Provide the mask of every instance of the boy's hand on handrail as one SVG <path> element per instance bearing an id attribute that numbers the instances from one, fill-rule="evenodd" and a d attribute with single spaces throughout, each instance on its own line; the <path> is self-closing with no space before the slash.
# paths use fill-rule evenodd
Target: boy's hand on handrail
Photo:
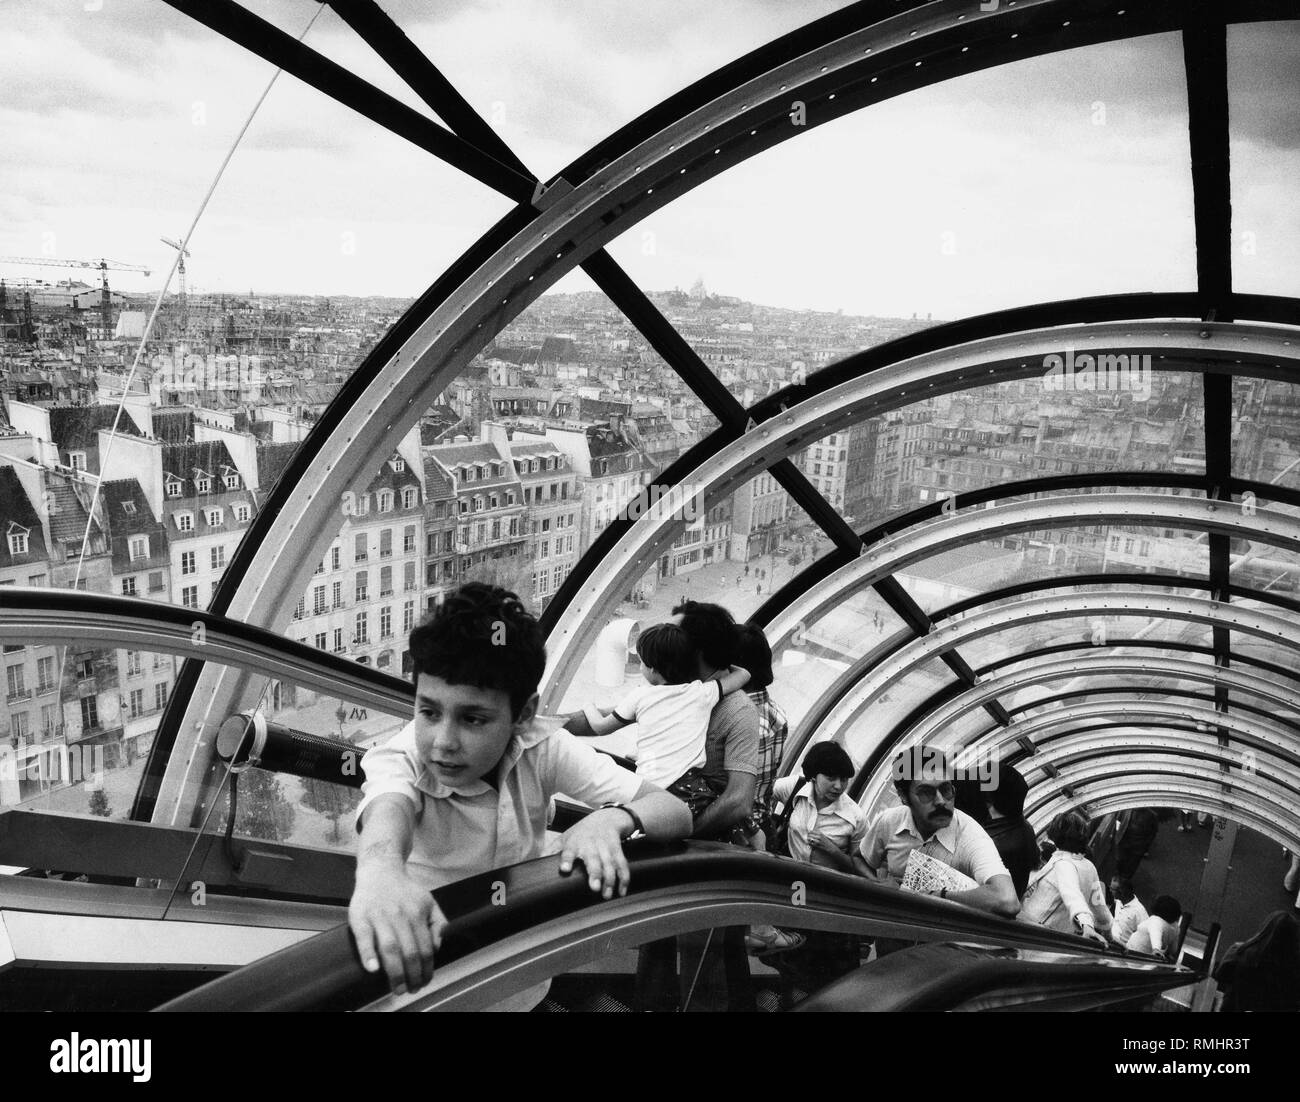
<path id="1" fill-rule="evenodd" d="M 625 896 L 631 872 L 621 846 L 624 836 L 633 829 L 632 817 L 625 811 L 615 808 L 596 810 L 585 817 L 562 835 L 559 868 L 562 875 L 570 875 L 576 861 L 581 861 L 586 870 L 590 889 L 601 894 L 603 899 L 612 899 L 615 893 Z"/>
<path id="2" fill-rule="evenodd" d="M 403 866 L 359 866 L 348 915 L 363 966 L 369 972 L 385 971 L 394 994 L 420 989 L 433 978 L 435 951 L 441 946 L 442 932 L 448 923 L 429 890 L 408 876 Z"/>

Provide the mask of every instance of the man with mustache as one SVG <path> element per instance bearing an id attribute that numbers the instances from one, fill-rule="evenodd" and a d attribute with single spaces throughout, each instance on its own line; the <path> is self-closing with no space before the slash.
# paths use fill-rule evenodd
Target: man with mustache
<path id="1" fill-rule="evenodd" d="M 911 852 L 916 849 L 972 878 L 978 886 L 967 891 L 942 891 L 942 897 L 1013 919 L 1021 909 L 1012 880 L 991 838 L 973 818 L 955 808 L 954 771 L 945 753 L 933 747 L 917 746 L 901 753 L 893 762 L 893 778 L 902 805 L 880 812 L 861 844 L 861 855 L 877 876 L 883 868 L 890 883 L 901 884 Z"/>

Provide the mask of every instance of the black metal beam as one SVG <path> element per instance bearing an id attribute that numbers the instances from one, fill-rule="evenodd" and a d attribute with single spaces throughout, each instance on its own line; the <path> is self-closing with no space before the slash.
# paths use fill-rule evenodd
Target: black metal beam
<path id="1" fill-rule="evenodd" d="M 329 0 L 329 4 L 337 13 L 447 125 L 452 132 L 520 175 L 532 181 L 536 179 L 509 147 L 475 111 L 425 53 L 417 47 L 375 0 Z"/>
<path id="2" fill-rule="evenodd" d="M 306 46 L 288 34 L 230 0 L 165 0 L 169 5 L 356 112 L 521 204 L 529 202 L 535 189 L 533 181 Z"/>

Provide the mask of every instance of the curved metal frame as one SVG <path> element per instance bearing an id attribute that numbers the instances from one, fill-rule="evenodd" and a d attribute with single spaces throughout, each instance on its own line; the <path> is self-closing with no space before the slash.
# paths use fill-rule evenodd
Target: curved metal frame
<path id="1" fill-rule="evenodd" d="M 1293 695 L 1278 692 L 1272 682 L 1257 676 L 1207 663 L 1170 659 L 1153 664 L 1140 657 L 1100 654 L 1085 658 L 1055 661 L 1022 669 L 1006 676 L 985 680 L 935 711 L 919 723 L 901 733 L 901 737 L 924 741 L 939 730 L 979 707 L 986 700 L 1012 691 L 1066 678 L 1164 676 L 1217 685 L 1261 699 L 1286 712 L 1294 712 L 1300 723 L 1300 704 Z M 1014 716 L 1016 711 L 1041 706 L 1048 701 L 1031 701 L 1010 710 Z M 1157 684 L 1149 690 L 1155 693 L 1168 692 Z"/>
<path id="2" fill-rule="evenodd" d="M 1224 800 L 1220 786 L 1199 783 L 1163 783 L 1157 787 L 1142 779 L 1113 779 L 1088 797 L 1058 793 L 1026 816 L 1034 830 L 1040 833 L 1060 812 L 1086 808 L 1086 814 L 1096 817 L 1109 813 L 1138 807 L 1173 806 L 1224 817 L 1242 823 L 1285 848 L 1300 851 L 1300 826 L 1292 826 L 1289 809 L 1287 818 L 1279 819 L 1275 807 L 1244 800 L 1234 805 Z"/>
<path id="3" fill-rule="evenodd" d="M 733 164 L 791 136 L 785 100 L 797 94 L 818 107 L 817 123 L 906 90 L 996 63 L 1097 41 L 1199 26 L 1200 12 L 1172 12 L 1134 0 L 1124 20 L 1105 3 L 1022 0 L 1018 8 L 977 14 L 958 3 L 925 4 L 869 25 L 877 9 L 864 4 L 815 25 L 842 36 L 817 45 L 798 33 L 725 69 L 739 83 L 728 92 L 722 73 L 690 89 L 628 127 L 569 170 L 577 185 L 557 198 L 476 272 L 431 311 L 436 295 L 425 296 L 409 340 L 386 343 L 389 362 L 347 390 L 352 407 L 329 411 L 326 421 L 304 452 L 305 480 L 274 490 L 254 545 L 233 563 L 232 583 L 240 583 L 227 609 L 237 618 L 275 625 L 288 618 L 284 603 L 305 581 L 304 566 L 281 573 L 277 557 L 290 538 L 307 545 L 304 563 L 323 547 L 333 503 L 361 477 L 374 447 L 414 422 L 416 399 L 440 388 L 491 336 L 569 268 L 646 214 Z M 197 684 L 187 675 L 187 722 L 230 711 L 239 701 L 241 682 L 206 671 Z M 1233 20 L 1275 17 L 1280 5 L 1259 2 L 1241 6 Z M 168 769 L 164 798 L 181 802 L 183 770 Z M 343 450 L 332 458 L 325 455 L 325 445 L 346 438 Z M 976 42 L 982 49 L 971 52 L 962 42 Z M 432 373 L 417 369 L 433 361 Z"/>
<path id="4" fill-rule="evenodd" d="M 943 649 L 1025 624 L 1082 616 L 1164 618 L 1214 625 L 1266 638 L 1300 652 L 1300 638 L 1296 638 L 1290 621 L 1274 614 L 1233 610 L 1231 606 L 1199 598 L 1160 596 L 1121 590 L 1113 593 L 1037 598 L 971 616 L 906 644 L 883 660 L 870 665 L 870 655 L 844 673 L 832 689 L 840 695 L 832 701 L 832 690 L 822 696 L 826 702 L 817 715 L 810 715 L 793 736 L 801 746 L 830 730 L 830 738 L 856 721 L 872 699 L 920 665 L 933 659 Z M 875 763 L 869 759 L 862 768 L 869 774 Z"/>
<path id="5" fill-rule="evenodd" d="M 1034 763 L 1022 769 L 1028 782 L 1031 773 L 1041 772 L 1046 776 L 1054 776 L 1044 767 L 1050 764 L 1060 771 L 1070 765 L 1103 756 L 1119 755 L 1138 758 L 1154 755 L 1162 759 L 1184 753 L 1194 760 L 1216 762 L 1225 776 L 1232 769 L 1263 777 L 1281 788 L 1290 790 L 1293 798 L 1300 797 L 1300 782 L 1296 782 L 1296 767 L 1300 762 L 1300 755 L 1294 754 L 1283 756 L 1270 749 L 1254 748 L 1237 753 L 1212 736 L 1186 739 L 1173 735 L 1157 735 L 1143 730 L 1139 735 L 1126 739 L 1117 747 L 1113 737 L 1096 735 L 1088 732 L 1074 732 L 1053 741 L 1050 748 L 1039 747 L 1034 754 Z M 1013 755 L 1006 762 L 1020 769 L 1020 762 Z M 1269 769 L 1256 768 L 1262 761 Z"/>
<path id="6" fill-rule="evenodd" d="M 1042 716 L 1030 717 L 1017 721 L 1007 728 L 977 735 L 964 742 L 955 755 L 959 767 L 982 755 L 1000 761 L 1012 746 L 1027 748 L 1024 739 L 1032 746 L 1034 737 L 1073 724 L 1102 720 L 1112 726 L 1141 726 L 1144 720 L 1160 720 L 1203 725 L 1208 730 L 1224 730 L 1285 753 L 1295 753 L 1300 746 L 1300 738 L 1294 732 L 1261 720 L 1186 704 L 1175 705 L 1158 701 L 1121 698 L 1112 702 L 1081 704 Z M 890 762 L 884 760 L 885 755 L 875 755 L 876 761 L 870 772 L 859 775 L 866 783 L 855 782 L 853 795 L 863 807 L 878 807 L 892 783 Z M 899 751 L 920 743 L 920 739 L 911 739 L 888 749 Z"/>

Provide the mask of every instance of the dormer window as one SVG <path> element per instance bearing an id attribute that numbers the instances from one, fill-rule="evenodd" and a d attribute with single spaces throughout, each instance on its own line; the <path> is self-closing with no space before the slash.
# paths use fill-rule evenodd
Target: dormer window
<path id="1" fill-rule="evenodd" d="M 378 510 L 380 513 L 391 511 L 393 507 L 393 495 L 391 491 L 383 490 L 378 495 Z"/>
<path id="2" fill-rule="evenodd" d="M 13 556 L 29 554 L 29 534 L 30 530 L 12 522 L 8 531 L 8 541 L 9 553 Z"/>
<path id="3" fill-rule="evenodd" d="M 403 459 L 399 457 L 395 457 L 392 463 L 393 470 L 398 473 L 404 472 L 405 468 L 405 463 Z"/>
<path id="4" fill-rule="evenodd" d="M 206 517 L 207 523 L 211 526 L 218 526 L 224 523 L 224 510 L 219 507 L 216 508 L 211 508 L 206 511 Z"/>
<path id="5" fill-rule="evenodd" d="M 472 467 L 467 467 L 462 474 L 462 481 L 467 483 L 475 480 L 475 469 Z"/>
<path id="6" fill-rule="evenodd" d="M 69 455 L 69 464 L 73 470 L 84 471 L 87 465 L 85 452 L 71 452 Z"/>
<path id="7" fill-rule="evenodd" d="M 132 562 L 149 557 L 149 545 L 148 536 L 132 536 L 129 540 L 129 558 Z"/>
<path id="8" fill-rule="evenodd" d="M 486 468 L 482 466 L 475 466 L 475 476 L 480 480 L 484 479 L 486 476 Z"/>
<path id="9" fill-rule="evenodd" d="M 194 518 L 192 513 L 188 512 L 175 513 L 175 519 L 178 530 L 182 532 L 190 532 L 194 530 Z"/>
<path id="10" fill-rule="evenodd" d="M 196 479 L 196 492 L 202 494 L 209 493 L 211 488 L 211 482 L 210 478 L 204 477 L 200 477 Z"/>
<path id="11" fill-rule="evenodd" d="M 173 478 L 166 481 L 166 496 L 169 498 L 177 498 L 181 496 L 182 484 L 179 480 Z"/>
<path id="12" fill-rule="evenodd" d="M 415 488 L 411 487 L 406 487 L 402 493 L 402 505 L 403 509 L 409 509 L 414 508 L 417 503 L 417 492 Z"/>
<path id="13" fill-rule="evenodd" d="M 123 512 L 127 515 L 135 515 L 137 511 L 136 506 L 134 502 L 127 501 L 122 503 Z"/>
<path id="14" fill-rule="evenodd" d="M 239 475 L 236 473 L 229 473 L 224 476 L 223 481 L 224 487 L 228 490 L 235 490 L 239 488 Z"/>
<path id="15" fill-rule="evenodd" d="M 233 508 L 235 520 L 242 523 L 247 522 L 250 518 L 250 507 L 246 504 L 241 503 L 235 505 Z"/>

